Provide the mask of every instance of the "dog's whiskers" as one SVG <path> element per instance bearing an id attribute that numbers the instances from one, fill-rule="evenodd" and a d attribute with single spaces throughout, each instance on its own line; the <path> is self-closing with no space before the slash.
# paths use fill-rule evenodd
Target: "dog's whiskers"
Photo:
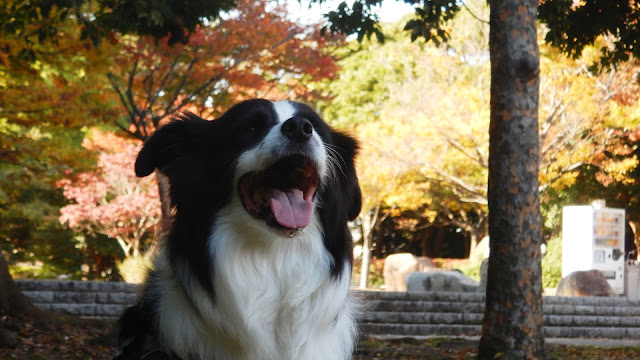
<path id="1" fill-rule="evenodd" d="M 340 171 L 345 178 L 347 177 L 342 166 L 345 165 L 345 161 L 339 152 L 335 149 L 333 145 L 329 144 L 324 144 L 327 151 L 328 156 L 327 157 L 328 168 L 331 173 L 333 180 L 338 181 L 338 174 L 336 169 Z"/>

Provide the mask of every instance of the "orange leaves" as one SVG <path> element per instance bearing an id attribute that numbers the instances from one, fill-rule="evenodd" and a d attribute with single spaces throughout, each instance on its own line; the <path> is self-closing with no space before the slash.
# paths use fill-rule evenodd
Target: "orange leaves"
<path id="1" fill-rule="evenodd" d="M 308 81 L 332 77 L 336 70 L 333 58 L 325 54 L 326 40 L 318 36 L 318 26 L 303 26 L 290 21 L 283 6 L 276 6 L 265 0 L 245 0 L 237 2 L 235 9 L 221 15 L 220 19 L 197 27 L 186 44 L 169 44 L 167 38 L 159 40 L 145 37 L 140 38 L 125 36 L 120 39 L 121 50 L 109 72 L 109 79 L 127 113 L 126 119 L 135 128 L 130 133 L 141 139 L 147 138 L 152 130 L 165 118 L 187 108 L 205 117 L 216 116 L 233 102 L 252 97 L 266 97 L 274 99 L 290 98 L 294 95 L 304 97 L 312 91 L 307 88 Z"/>

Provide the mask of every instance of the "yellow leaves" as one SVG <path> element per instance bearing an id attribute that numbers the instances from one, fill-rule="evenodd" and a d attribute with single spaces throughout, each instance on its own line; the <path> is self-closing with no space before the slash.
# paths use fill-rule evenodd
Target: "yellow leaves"
<path id="1" fill-rule="evenodd" d="M 635 182 L 635 179 L 629 178 L 627 175 L 638 166 L 638 160 L 636 156 L 632 154 L 632 156 L 623 158 L 618 161 L 611 159 L 607 159 L 603 162 L 602 167 L 609 177 L 614 180 L 620 182 L 624 184 L 630 184 Z"/>
<path id="2" fill-rule="evenodd" d="M 430 187 L 429 183 L 409 181 L 403 181 L 406 179 L 400 179 L 398 186 L 395 191 L 389 192 L 385 202 L 390 206 L 402 206 L 403 209 L 408 210 L 417 209 L 421 207 L 430 205 L 431 202 L 427 195 L 429 192 Z"/>
<path id="3" fill-rule="evenodd" d="M 608 113 L 605 119 L 605 124 L 612 127 L 622 128 L 626 130 L 640 126 L 640 107 L 637 103 L 630 106 L 616 102 L 611 102 L 608 108 Z"/>

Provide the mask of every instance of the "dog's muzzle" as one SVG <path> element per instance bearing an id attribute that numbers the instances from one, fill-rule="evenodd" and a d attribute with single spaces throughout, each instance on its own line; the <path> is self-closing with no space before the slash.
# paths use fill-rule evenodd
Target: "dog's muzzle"
<path id="1" fill-rule="evenodd" d="M 314 161 L 303 155 L 293 155 L 282 159 L 262 171 L 249 172 L 241 177 L 238 184 L 242 202 L 247 212 L 255 218 L 266 221 L 268 225 L 286 230 L 301 230 L 310 223 L 313 211 L 313 199 L 319 184 L 319 177 Z"/>

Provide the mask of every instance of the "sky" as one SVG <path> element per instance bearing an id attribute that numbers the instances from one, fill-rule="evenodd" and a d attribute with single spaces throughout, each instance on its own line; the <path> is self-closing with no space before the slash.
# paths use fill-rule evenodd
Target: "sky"
<path id="1" fill-rule="evenodd" d="M 346 1 L 348 5 L 352 2 L 348 0 L 324 0 L 321 5 L 314 3 L 309 7 L 309 0 L 285 0 L 288 8 L 293 20 L 301 22 L 317 22 L 322 19 L 323 14 L 335 9 L 342 1 Z M 396 0 L 384 0 L 377 13 L 382 22 L 394 22 L 398 20 L 407 13 L 414 13 L 413 7 L 403 2 Z"/>

